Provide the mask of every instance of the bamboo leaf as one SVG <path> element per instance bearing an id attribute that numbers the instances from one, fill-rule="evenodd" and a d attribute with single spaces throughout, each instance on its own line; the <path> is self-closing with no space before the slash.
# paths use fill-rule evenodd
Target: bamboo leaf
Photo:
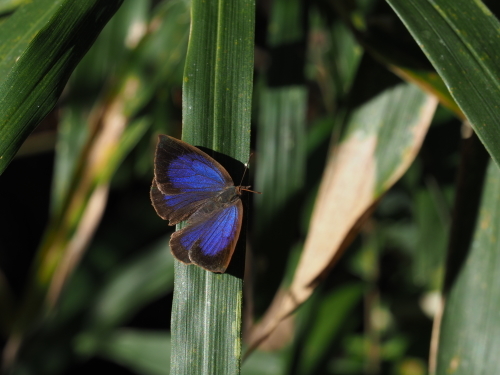
<path id="1" fill-rule="evenodd" d="M 121 5 L 122 0 L 115 0 L 103 2 L 96 0 L 85 0 L 76 2 L 68 0 L 59 2 L 47 1 L 33 2 L 20 9 L 10 18 L 0 25 L 2 31 L 1 35 L 8 35 L 7 42 L 0 51 L 2 62 L 0 69 L 4 78 L 0 83 L 0 174 L 6 168 L 25 139 L 54 106 L 70 74 L 109 19 Z M 17 27 L 10 25 L 19 22 Z M 33 29 L 25 27 L 32 24 Z"/>
<path id="2" fill-rule="evenodd" d="M 499 226 L 498 195 L 499 172 L 475 134 L 462 141 L 461 160 L 458 176 L 453 219 L 448 246 L 448 257 L 446 267 L 446 276 L 443 291 L 446 303 L 444 313 L 442 307 L 434 320 L 434 331 L 429 362 L 429 374 L 436 374 L 436 366 L 440 373 L 467 374 L 474 373 L 494 373 L 498 367 L 498 362 L 493 354 L 498 346 L 498 319 L 491 319 L 498 311 L 498 300 L 494 286 L 497 278 L 498 256 L 498 245 L 496 240 Z M 485 351 L 476 351 L 477 347 L 484 347 Z"/>
<path id="3" fill-rule="evenodd" d="M 490 162 L 487 173 L 472 240 L 465 242 L 463 236 L 461 245 L 469 245 L 462 257 L 457 251 L 459 246 L 452 250 L 453 262 L 457 263 L 457 257 L 461 260 L 449 292 L 446 303 L 441 325 L 437 366 L 437 374 L 492 374 L 497 372 L 500 365 L 500 361 L 497 354 L 500 347 L 500 328 L 498 314 L 500 303 L 499 277 L 500 259 L 499 255 L 500 205 L 500 172 L 495 164 Z M 481 186 L 481 181 L 473 180 L 470 185 Z M 455 228 L 462 232 L 466 231 L 462 226 Z"/>
<path id="4" fill-rule="evenodd" d="M 57 9 L 61 5 L 62 0 L 51 1 L 49 0 L 43 0 L 22 6 L 10 17 L 6 21 L 0 25 L 0 34 L 2 37 L 2 42 L 0 46 L 0 76 L 4 79 L 15 64 L 17 59 L 20 57 L 43 27 L 53 16 Z M 12 2 L 4 2 L 3 6 L 11 10 L 15 6 L 20 6 Z"/>
<path id="5" fill-rule="evenodd" d="M 250 0 L 208 2 L 197 0 L 192 2 L 192 25 L 184 75 L 183 98 L 183 139 L 192 145 L 203 146 L 242 162 L 248 161 L 253 70 L 254 2 Z M 186 266 L 177 261 L 175 267 L 175 284 L 172 317 L 172 349 L 171 374 L 235 374 L 239 373 L 241 348 L 241 311 L 243 266 L 245 237 L 243 228 L 231 265 L 225 274 L 213 274 L 195 266 Z M 240 163 L 221 161 L 236 181 L 236 172 L 241 173 Z"/>
<path id="6" fill-rule="evenodd" d="M 406 26 L 445 82 L 451 94 L 469 121 L 495 162 L 500 166 L 500 117 L 497 100 L 500 95 L 500 61 L 497 52 L 500 48 L 500 42 L 498 35 L 500 24 L 497 19 L 482 2 L 465 0 L 444 1 L 400 0 L 387 0 Z"/>

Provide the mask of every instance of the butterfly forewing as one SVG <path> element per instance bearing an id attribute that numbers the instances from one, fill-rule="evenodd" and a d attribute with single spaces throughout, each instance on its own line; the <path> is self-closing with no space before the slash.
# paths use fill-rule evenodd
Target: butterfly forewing
<path id="1" fill-rule="evenodd" d="M 184 142 L 165 135 L 160 135 L 155 157 L 155 177 L 151 190 L 151 199 L 158 214 L 164 219 L 169 220 L 169 224 L 173 225 L 186 219 L 200 208 L 204 203 L 218 195 L 221 190 L 234 185 L 230 176 L 220 164 L 206 154 L 194 147 Z"/>

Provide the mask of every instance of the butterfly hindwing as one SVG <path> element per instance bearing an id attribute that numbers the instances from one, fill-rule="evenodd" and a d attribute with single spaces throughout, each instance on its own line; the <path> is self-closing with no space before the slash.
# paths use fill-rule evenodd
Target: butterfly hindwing
<path id="1" fill-rule="evenodd" d="M 188 221 L 188 225 L 184 228 L 174 233 L 171 238 L 170 244 L 172 252 L 176 258 L 186 263 L 194 263 L 203 268 L 213 272 L 225 272 L 234 251 L 240 233 L 243 213 L 243 207 L 239 198 L 232 203 L 212 211 L 205 211 L 202 209 L 194 214 Z M 188 262 L 184 260 L 187 254 Z"/>
<path id="2" fill-rule="evenodd" d="M 169 224 L 173 225 L 188 218 L 209 200 L 215 197 L 226 188 L 234 185 L 232 179 L 222 166 L 211 157 L 187 143 L 165 135 L 160 135 L 155 156 L 155 176 L 151 190 L 151 198 L 158 215 L 164 219 L 169 220 Z"/>

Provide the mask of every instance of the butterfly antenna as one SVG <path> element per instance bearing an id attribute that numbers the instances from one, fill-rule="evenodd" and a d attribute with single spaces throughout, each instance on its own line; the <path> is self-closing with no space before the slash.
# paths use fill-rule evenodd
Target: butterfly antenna
<path id="1" fill-rule="evenodd" d="M 249 161 L 250 163 L 250 158 L 252 157 L 253 153 L 251 153 L 247 162 L 245 165 L 244 173 L 243 173 L 239 186 L 241 186 L 245 175 L 248 169 Z"/>
<path id="2" fill-rule="evenodd" d="M 242 186 L 243 180 L 246 173 L 247 172 L 249 163 L 251 158 L 253 154 L 252 152 L 249 157 L 248 161 L 245 166 L 244 172 L 239 185 L 240 187 L 240 191 L 246 191 L 258 194 L 262 194 L 263 193 L 247 189 L 248 188 L 251 186 L 243 187 Z"/>
<path id="3" fill-rule="evenodd" d="M 240 191 L 247 191 L 252 193 L 261 194 L 262 194 L 261 192 L 250 190 L 246 188 L 240 188 Z"/>

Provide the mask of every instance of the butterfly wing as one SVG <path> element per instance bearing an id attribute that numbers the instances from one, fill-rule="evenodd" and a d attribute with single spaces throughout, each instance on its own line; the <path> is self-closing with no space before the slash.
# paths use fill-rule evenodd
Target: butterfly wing
<path id="1" fill-rule="evenodd" d="M 170 243 L 171 250 L 175 257 L 185 263 L 193 263 L 203 268 L 212 272 L 225 272 L 234 251 L 240 233 L 243 214 L 243 209 L 241 200 L 239 198 L 229 205 L 213 211 L 206 212 L 202 209 L 193 215 L 188 221 L 188 225 L 184 228 L 174 233 L 171 238 Z"/>
<path id="2" fill-rule="evenodd" d="M 189 144 L 166 135 L 160 135 L 156 150 L 154 168 L 155 177 L 151 189 L 151 199 L 154 207 L 160 217 L 169 221 L 169 225 L 174 225 L 186 219 L 195 212 L 209 200 L 218 195 L 221 191 L 230 186 L 234 186 L 232 179 L 224 168 L 207 154 Z"/>

